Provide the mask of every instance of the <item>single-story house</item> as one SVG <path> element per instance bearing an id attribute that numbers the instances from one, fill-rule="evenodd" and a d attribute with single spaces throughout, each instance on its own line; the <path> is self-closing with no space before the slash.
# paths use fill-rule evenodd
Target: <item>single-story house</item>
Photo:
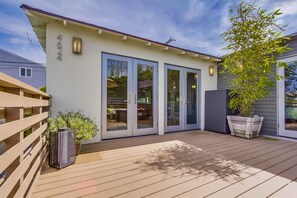
<path id="1" fill-rule="evenodd" d="M 205 91 L 230 88 L 228 77 L 220 75 L 217 65 L 221 58 L 212 55 L 180 48 L 84 22 L 51 13 L 25 5 L 21 5 L 47 55 L 47 90 L 53 97 L 52 111 L 54 115 L 59 111 L 83 110 L 86 114 L 95 119 L 100 129 L 94 141 L 97 142 L 105 139 L 152 134 L 162 135 L 168 132 L 195 129 L 204 129 L 205 113 Z M 297 46 L 297 34 L 292 34 L 289 43 L 292 50 L 282 55 L 278 60 L 289 63 L 292 73 L 286 72 L 289 80 L 281 80 L 277 82 L 275 87 L 271 89 L 271 95 L 265 99 L 257 102 L 254 114 L 265 117 L 262 129 L 262 135 L 297 138 L 297 121 L 296 84 Z M 275 67 L 275 72 L 285 74 L 285 69 Z M 276 79 L 274 75 L 270 78 Z"/>
<path id="2" fill-rule="evenodd" d="M 290 39 L 287 43 L 291 49 L 291 50 L 278 57 L 278 62 L 285 62 L 289 65 L 288 69 L 276 67 L 274 69 L 274 75 L 270 77 L 275 81 L 275 86 L 270 89 L 270 94 L 267 98 L 256 103 L 254 113 L 255 115 L 264 116 L 264 120 L 261 131 L 261 135 L 273 136 L 277 136 L 293 138 L 297 138 L 297 33 L 289 35 L 288 36 Z M 220 71 L 218 75 L 217 88 L 220 89 L 226 89 L 230 88 L 230 84 L 227 80 L 231 78 L 224 75 L 220 75 Z M 286 76 L 286 80 L 281 80 L 277 81 L 275 76 L 277 73 L 282 76 Z"/>
<path id="3" fill-rule="evenodd" d="M 161 135 L 167 132 L 194 129 L 204 129 L 204 94 L 206 90 L 217 90 L 217 63 L 221 58 L 209 54 L 188 50 L 102 27 L 34 8 L 27 5 L 21 6 L 27 16 L 42 46 L 46 52 L 47 76 L 47 92 L 53 95 L 51 109 L 54 116 L 59 111 L 83 110 L 85 114 L 95 119 L 100 129 L 93 142 L 97 142 L 105 139 L 152 134 L 157 134 Z"/>
<path id="4" fill-rule="evenodd" d="M 4 73 L 11 76 L 32 86 L 39 89 L 40 88 L 46 85 L 46 67 L 43 65 L 27 59 L 7 51 L 2 49 L 0 49 L 0 72 Z"/>

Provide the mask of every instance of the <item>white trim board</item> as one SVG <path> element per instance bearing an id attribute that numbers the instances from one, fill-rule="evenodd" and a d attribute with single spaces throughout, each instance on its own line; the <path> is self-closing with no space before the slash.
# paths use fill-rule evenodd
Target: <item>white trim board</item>
<path id="1" fill-rule="evenodd" d="M 284 94 L 285 90 L 284 79 L 277 81 L 277 118 L 278 126 L 277 130 L 278 136 L 293 138 L 297 138 L 297 131 L 290 130 L 286 130 L 285 127 L 284 119 L 285 117 L 285 109 L 283 108 L 285 105 L 285 96 Z M 290 62 L 297 61 L 297 56 L 294 57 L 286 58 L 281 59 L 277 61 L 277 66 L 276 70 L 278 75 L 284 76 L 285 74 L 285 69 L 284 67 L 280 68 L 278 66 L 279 62 L 284 62 L 288 63 Z"/>

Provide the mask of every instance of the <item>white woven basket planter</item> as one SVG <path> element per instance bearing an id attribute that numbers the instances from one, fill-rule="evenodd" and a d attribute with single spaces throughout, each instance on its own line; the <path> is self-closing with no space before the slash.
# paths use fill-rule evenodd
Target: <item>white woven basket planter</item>
<path id="1" fill-rule="evenodd" d="M 249 117 L 231 116 L 227 116 L 228 123 L 231 133 L 231 135 L 236 136 L 237 136 L 249 139 L 258 137 L 260 132 L 264 117 Z"/>

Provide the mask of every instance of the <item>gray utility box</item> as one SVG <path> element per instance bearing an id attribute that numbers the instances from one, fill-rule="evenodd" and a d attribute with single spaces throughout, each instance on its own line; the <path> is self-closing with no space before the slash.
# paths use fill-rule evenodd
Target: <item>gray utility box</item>
<path id="1" fill-rule="evenodd" d="M 230 90 L 215 90 L 211 91 L 206 91 L 205 94 L 205 130 L 223 133 L 227 134 L 231 132 L 228 125 L 226 116 L 229 115 L 235 115 L 239 112 L 233 112 L 228 108 L 228 104 L 230 100 L 230 98 L 229 94 Z"/>
<path id="2" fill-rule="evenodd" d="M 60 169 L 75 163 L 76 157 L 76 135 L 75 130 L 72 130 L 65 128 L 61 129 L 60 129 L 56 132 L 50 132 L 49 135 L 49 150 L 50 148 L 49 155 L 49 165 L 56 168 Z"/>

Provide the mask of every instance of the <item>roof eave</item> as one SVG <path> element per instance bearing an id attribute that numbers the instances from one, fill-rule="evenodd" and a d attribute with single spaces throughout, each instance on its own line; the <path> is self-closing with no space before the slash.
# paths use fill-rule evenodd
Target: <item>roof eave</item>
<path id="1" fill-rule="evenodd" d="M 177 50 L 179 54 L 183 55 L 187 53 L 188 54 L 193 57 L 198 57 L 202 59 L 208 60 L 216 62 L 220 62 L 221 61 L 221 57 L 219 57 L 199 52 L 186 49 L 170 45 L 137 36 L 118 31 L 107 28 L 93 24 L 66 17 L 35 8 L 29 6 L 24 4 L 23 3 L 20 7 L 23 9 L 29 20 L 32 26 L 32 21 L 34 17 L 35 19 L 34 13 L 35 13 L 54 19 L 63 21 L 64 25 L 68 23 L 69 23 L 94 29 L 98 31 L 98 34 L 101 34 L 103 31 L 107 33 L 114 34 L 121 36 L 126 39 L 128 39 L 127 38 L 145 42 L 145 45 L 150 45 L 152 44 L 160 46 L 163 50 L 174 49 L 172 50 Z M 33 29 L 37 36 L 45 52 L 46 47 L 45 38 L 37 33 L 36 27 L 33 27 Z"/>

